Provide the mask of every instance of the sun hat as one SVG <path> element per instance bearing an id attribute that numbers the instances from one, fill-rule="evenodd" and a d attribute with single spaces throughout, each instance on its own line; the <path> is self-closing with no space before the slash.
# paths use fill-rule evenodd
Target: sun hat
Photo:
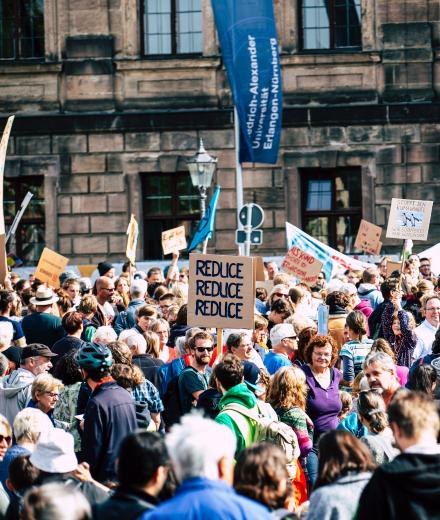
<path id="1" fill-rule="evenodd" d="M 285 323 L 275 325 L 272 329 L 270 333 L 270 338 L 272 346 L 280 344 L 283 339 L 291 337 L 296 337 L 297 335 L 293 325 Z"/>
<path id="2" fill-rule="evenodd" d="M 37 289 L 36 293 L 34 297 L 30 298 L 30 304 L 37 306 L 44 306 L 49 305 L 58 301 L 60 299 L 54 293 L 51 289 L 41 284 Z"/>
<path id="3" fill-rule="evenodd" d="M 42 471 L 49 473 L 67 473 L 73 471 L 77 468 L 78 464 L 74 449 L 74 440 L 72 435 L 59 428 L 54 428 L 51 430 L 47 431 L 43 437 L 39 441 L 30 457 L 30 462 L 37 468 Z"/>

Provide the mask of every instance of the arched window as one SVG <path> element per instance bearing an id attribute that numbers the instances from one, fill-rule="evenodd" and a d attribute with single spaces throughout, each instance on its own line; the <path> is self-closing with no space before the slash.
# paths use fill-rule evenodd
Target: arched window
<path id="1" fill-rule="evenodd" d="M 161 55 L 200 54 L 202 50 L 202 23 L 201 0 L 143 0 L 143 47 L 145 55 Z"/>
<path id="2" fill-rule="evenodd" d="M 8 59 L 13 60 L 43 58 L 45 53 L 44 50 L 44 0 L 1 0 L 0 5 L 0 59 Z"/>
<path id="3" fill-rule="evenodd" d="M 303 50 L 357 48 L 361 48 L 361 0 L 300 0 L 301 12 L 302 46 Z"/>

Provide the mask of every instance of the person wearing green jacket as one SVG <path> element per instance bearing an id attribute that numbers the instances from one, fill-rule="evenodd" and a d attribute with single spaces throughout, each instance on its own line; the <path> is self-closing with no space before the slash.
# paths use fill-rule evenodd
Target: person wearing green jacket
<path id="1" fill-rule="evenodd" d="M 255 426 L 251 420 L 238 412 L 230 410 L 221 411 L 229 404 L 238 404 L 248 409 L 254 409 L 256 412 L 257 398 L 249 389 L 243 380 L 243 374 L 244 368 L 239 358 L 232 354 L 225 354 L 222 359 L 215 367 L 215 376 L 218 389 L 223 395 L 219 402 L 219 408 L 220 412 L 215 419 L 216 422 L 224 425 L 231 429 L 236 438 L 236 444 L 235 459 L 242 450 L 251 445 L 255 434 Z"/>

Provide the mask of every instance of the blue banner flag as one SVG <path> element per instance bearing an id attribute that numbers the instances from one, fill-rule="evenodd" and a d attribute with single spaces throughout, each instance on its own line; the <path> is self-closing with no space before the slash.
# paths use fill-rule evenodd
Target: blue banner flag
<path id="1" fill-rule="evenodd" d="M 313 237 L 290 223 L 286 222 L 286 231 L 287 245 L 288 251 L 294 246 L 310 254 L 323 263 L 323 270 L 326 276 L 327 282 L 331 279 L 332 275 L 339 270 L 363 270 L 373 265 L 348 256 L 334 249 Z"/>
<path id="2" fill-rule="evenodd" d="M 212 0 L 212 3 L 222 54 L 240 123 L 240 162 L 255 162 L 275 164 L 277 160 L 282 123 L 282 88 L 279 52 L 273 6 L 273 0 Z"/>
<path id="3" fill-rule="evenodd" d="M 195 249 L 198 245 L 202 243 L 207 239 L 211 239 L 214 228 L 216 209 L 217 204 L 221 188 L 220 186 L 217 186 L 205 214 L 200 222 L 198 227 L 189 247 L 187 249 L 188 253 Z"/>

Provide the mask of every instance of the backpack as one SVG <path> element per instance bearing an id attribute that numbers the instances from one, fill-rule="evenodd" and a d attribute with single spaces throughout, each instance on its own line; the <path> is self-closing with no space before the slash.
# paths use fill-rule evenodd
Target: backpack
<path id="1" fill-rule="evenodd" d="M 244 435 L 252 444 L 264 441 L 269 441 L 279 446 L 284 452 L 287 458 L 288 468 L 292 466 L 294 475 L 296 471 L 296 462 L 300 454 L 297 436 L 290 426 L 276 419 L 271 418 L 264 414 L 258 403 L 254 409 L 249 409 L 238 403 L 229 403 L 222 409 L 221 413 L 226 412 L 233 412 L 229 415 L 236 423 L 243 435 L 242 425 L 244 426 L 243 421 L 237 416 L 243 416 L 249 419 L 253 422 L 254 432 L 251 439 L 248 435 Z M 249 425 L 246 429 L 249 430 Z"/>
<path id="2" fill-rule="evenodd" d="M 161 383 L 159 389 L 164 407 L 164 411 L 162 413 L 162 417 L 165 423 L 167 432 L 171 426 L 179 421 L 182 415 L 182 411 L 180 403 L 179 382 L 179 378 L 180 374 L 187 366 L 185 358 L 178 358 L 160 367 Z"/>

